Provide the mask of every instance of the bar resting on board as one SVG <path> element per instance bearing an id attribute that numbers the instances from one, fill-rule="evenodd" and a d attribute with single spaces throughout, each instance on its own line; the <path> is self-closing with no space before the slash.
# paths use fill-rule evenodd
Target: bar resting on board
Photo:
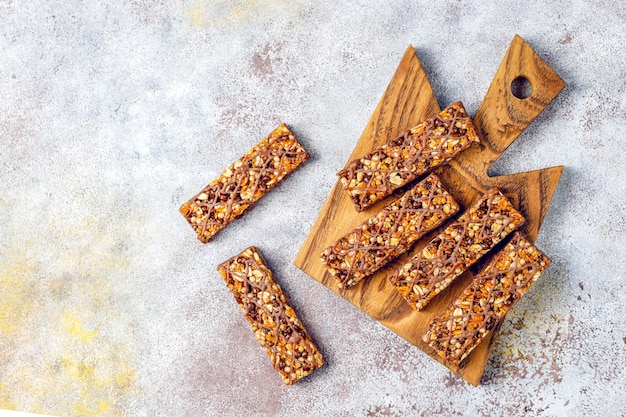
<path id="1" fill-rule="evenodd" d="M 338 174 L 341 183 L 355 205 L 357 210 L 361 211 L 389 195 L 431 169 L 450 160 L 474 143 L 479 142 L 479 137 L 471 119 L 467 114 L 461 102 L 456 102 L 447 107 L 438 115 L 428 119 L 400 135 L 394 140 L 362 157 L 349 162 Z"/>
<path id="2" fill-rule="evenodd" d="M 413 308 L 418 310 L 422 308 L 486 253 L 492 249 L 509 234 L 524 224 L 524 218 L 497 188 L 492 188 L 441 233 L 428 243 L 402 267 L 390 276 L 390 281 Z"/>
<path id="3" fill-rule="evenodd" d="M 406 192 L 401 198 L 397 199 L 323 251 L 321 259 L 327 269 L 337 280 L 341 288 L 351 287 L 374 273 L 389 262 L 410 249 L 415 242 L 427 233 L 438 227 L 459 210 L 459 205 L 445 189 L 437 176 L 431 174 Z"/>
<path id="4" fill-rule="evenodd" d="M 475 276 L 472 282 L 462 294 L 439 316 L 432 321 L 422 340 L 435 350 L 437 354 L 447 361 L 457 365 L 466 358 L 503 319 L 541 274 L 550 264 L 550 260 L 525 238 L 521 232 L 516 232 L 509 243 L 497 254 L 480 273 Z"/>

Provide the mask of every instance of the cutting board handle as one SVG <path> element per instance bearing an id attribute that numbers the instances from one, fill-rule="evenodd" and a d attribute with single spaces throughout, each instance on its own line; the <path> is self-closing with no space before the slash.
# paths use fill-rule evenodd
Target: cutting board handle
<path id="1" fill-rule="evenodd" d="M 471 160 L 475 173 L 480 176 L 487 176 L 487 170 L 495 161 L 518 137 L 550 103 L 564 87 L 565 83 L 558 75 L 520 36 L 516 35 L 504 57 L 476 114 L 474 120 L 482 136 L 482 145 L 463 154 L 463 159 Z"/>

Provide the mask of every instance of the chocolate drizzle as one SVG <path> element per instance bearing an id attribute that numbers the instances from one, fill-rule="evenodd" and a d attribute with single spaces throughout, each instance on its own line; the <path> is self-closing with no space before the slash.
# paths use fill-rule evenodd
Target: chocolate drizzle
<path id="1" fill-rule="evenodd" d="M 345 168 L 337 174 L 356 207 L 360 211 L 389 195 L 394 191 L 435 167 L 450 160 L 479 139 L 471 118 L 467 115 L 461 102 L 456 102 L 447 107 L 437 116 L 426 120 L 417 126 L 401 134 L 394 140 L 360 158 L 349 162 Z"/>
<path id="2" fill-rule="evenodd" d="M 423 338 L 445 360 L 458 365 L 503 319 L 540 275 L 550 265 L 550 260 L 526 239 L 522 233 L 516 232 L 511 240 L 474 279 L 464 292 L 450 305 L 444 313 L 433 320 Z"/>
<path id="3" fill-rule="evenodd" d="M 205 243 L 232 221 L 240 216 L 265 194 L 272 189 L 285 177 L 307 160 L 309 156 L 286 125 L 282 124 L 266 138 L 260 142 L 223 172 L 220 177 L 214 180 L 195 196 L 181 206 L 180 210 L 197 234 L 199 240 Z"/>
<path id="4" fill-rule="evenodd" d="M 435 296 L 448 286 L 451 282 L 507 236 L 524 223 L 524 218 L 501 193 L 495 188 L 490 190 L 440 234 L 431 241 L 399 270 L 391 276 L 390 280 L 407 301 L 416 309 L 421 309 Z"/>
<path id="5" fill-rule="evenodd" d="M 437 176 L 431 174 L 408 191 L 400 198 L 390 204 L 322 252 L 321 258 L 329 272 L 338 280 L 340 287 L 351 287 L 370 275 L 401 254 L 407 251 L 419 238 L 440 225 L 459 210 L 458 204 L 444 188 Z"/>
<path id="6" fill-rule="evenodd" d="M 221 264 L 218 269 L 252 327 L 256 338 L 260 345 L 265 348 L 274 368 L 278 371 L 286 384 L 290 384 L 310 374 L 325 363 L 322 356 L 290 305 L 284 293 L 255 247 L 250 247 L 240 254 Z"/>

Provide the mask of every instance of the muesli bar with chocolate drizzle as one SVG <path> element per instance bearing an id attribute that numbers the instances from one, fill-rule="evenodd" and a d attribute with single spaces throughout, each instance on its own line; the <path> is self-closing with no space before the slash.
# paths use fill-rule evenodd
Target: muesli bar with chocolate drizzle
<path id="1" fill-rule="evenodd" d="M 417 240 L 430 231 L 435 229 L 459 210 L 459 206 L 453 198 L 445 189 L 437 176 L 431 174 L 408 191 L 400 198 L 394 201 L 322 252 L 321 259 L 327 269 L 337 280 L 341 288 L 349 288 L 371 275 L 390 261 L 410 249 Z"/>
<path id="2" fill-rule="evenodd" d="M 524 218 L 498 189 L 492 188 L 442 232 L 427 244 L 403 266 L 389 278 L 399 292 L 414 309 L 420 310 L 433 298 L 442 291 L 457 277 L 493 248 L 509 234 L 524 224 Z"/>
<path id="3" fill-rule="evenodd" d="M 187 202 L 182 205 L 179 210 L 197 234 L 198 238 L 201 242 L 206 243 L 210 240 L 221 230 L 235 219 L 243 215 L 246 210 L 251 208 L 255 203 L 288 175 L 298 168 L 302 163 L 309 159 L 309 155 L 286 125 L 282 124 L 224 171 L 218 178 L 214 180 Z"/>
<path id="4" fill-rule="evenodd" d="M 461 102 L 456 102 L 447 107 L 436 117 L 430 118 L 400 135 L 396 139 L 365 155 L 348 163 L 346 167 L 337 174 L 343 187 L 348 193 L 359 212 L 382 199 L 431 169 L 450 160 L 474 143 L 480 141 L 471 119 L 467 114 Z"/>
<path id="5" fill-rule="evenodd" d="M 497 253 L 484 269 L 476 276 L 464 292 L 439 316 L 432 321 L 427 332 L 423 335 L 423 341 L 435 350 L 440 357 L 453 364 L 460 364 L 505 317 L 546 268 L 550 265 L 551 261 L 533 245 L 526 238 L 521 232 L 516 232 L 504 249 Z"/>
<path id="6" fill-rule="evenodd" d="M 313 372 L 325 363 L 322 355 L 300 321 L 290 303 L 257 249 L 250 246 L 241 253 L 219 265 L 218 269 L 238 304 L 242 309 L 253 330 L 255 337 L 260 345 L 266 350 L 273 366 L 279 373 L 286 385 L 290 385 Z"/>

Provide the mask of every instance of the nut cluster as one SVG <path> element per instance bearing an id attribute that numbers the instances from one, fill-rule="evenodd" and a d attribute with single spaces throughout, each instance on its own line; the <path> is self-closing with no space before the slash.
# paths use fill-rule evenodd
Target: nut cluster
<path id="1" fill-rule="evenodd" d="M 551 261 L 526 239 L 521 232 L 516 232 L 503 250 L 497 253 L 484 269 L 476 276 L 464 292 L 449 306 L 445 312 L 433 320 L 423 337 L 423 341 L 433 348 L 441 357 L 454 364 L 458 364 L 467 357 L 476 346 L 503 320 L 506 315 L 549 265 Z"/>
<path id="2" fill-rule="evenodd" d="M 267 266 L 256 247 L 249 247 L 238 255 L 219 265 L 218 269 L 252 327 L 255 337 L 260 345 L 265 348 L 273 366 L 279 373 L 285 384 L 289 385 L 308 375 L 324 364 L 324 359 L 288 301 L 280 286 L 275 280 L 272 272 Z"/>
<path id="3" fill-rule="evenodd" d="M 341 182 L 353 201 L 358 211 L 362 210 L 389 195 L 394 191 L 435 167 L 450 160 L 479 139 L 471 118 L 467 115 L 462 103 L 456 102 L 447 107 L 437 116 L 426 120 L 417 126 L 403 133 L 396 139 L 360 158 L 349 162 L 345 169 L 338 173 Z"/>
<path id="4" fill-rule="evenodd" d="M 494 247 L 508 235 L 524 223 L 524 217 L 513 206 L 496 188 L 490 190 L 468 209 L 453 223 L 427 244 L 401 268 L 390 277 L 391 282 L 412 307 L 419 310 L 480 258 Z"/>
<path id="5" fill-rule="evenodd" d="M 353 286 L 379 269 L 393 259 L 410 249 L 414 242 L 430 231 L 435 229 L 459 210 L 458 204 L 444 188 L 437 176 L 431 174 L 408 191 L 400 198 L 394 201 L 329 247 L 325 249 L 321 255 L 321 260 L 329 271 L 337 280 L 340 287 L 345 288 Z"/>
<path id="6" fill-rule="evenodd" d="M 199 193 L 181 206 L 180 211 L 198 235 L 198 239 L 205 243 L 232 221 L 240 216 L 258 200 L 310 157 L 284 123 L 262 140 L 242 157 L 230 166 L 216 179 L 209 184 Z"/>

